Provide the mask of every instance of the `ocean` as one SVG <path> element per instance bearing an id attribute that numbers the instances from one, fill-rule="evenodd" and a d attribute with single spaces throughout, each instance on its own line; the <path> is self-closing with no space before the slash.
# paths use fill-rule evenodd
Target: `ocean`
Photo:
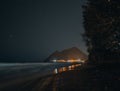
<path id="1" fill-rule="evenodd" d="M 38 74 L 42 77 L 43 76 L 50 74 L 52 74 L 54 70 L 54 69 L 62 67 L 72 65 L 69 63 L 0 63 L 0 82 L 8 80 L 23 78 Z"/>

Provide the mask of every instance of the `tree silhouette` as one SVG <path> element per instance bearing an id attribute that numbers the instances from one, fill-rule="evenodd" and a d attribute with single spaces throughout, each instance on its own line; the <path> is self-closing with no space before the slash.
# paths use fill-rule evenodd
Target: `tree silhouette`
<path id="1" fill-rule="evenodd" d="M 116 60 L 120 59 L 120 26 L 120 0 L 88 0 L 86 4 L 86 5 L 83 6 L 84 12 L 83 10 L 84 24 L 85 31 L 84 36 L 84 38 L 88 47 L 89 56 L 89 60 L 92 61 L 110 60 Z"/>

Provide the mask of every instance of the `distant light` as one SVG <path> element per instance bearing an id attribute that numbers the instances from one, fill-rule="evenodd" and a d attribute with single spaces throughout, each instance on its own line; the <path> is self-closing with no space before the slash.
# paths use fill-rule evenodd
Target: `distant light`
<path id="1" fill-rule="evenodd" d="M 54 70 L 55 74 L 59 73 L 58 72 L 58 69 L 57 68 Z"/>
<path id="2" fill-rule="evenodd" d="M 79 58 L 80 59 L 68 60 L 66 61 L 68 62 L 80 62 L 84 63 L 85 61 Z"/>
<path id="3" fill-rule="evenodd" d="M 53 60 L 53 62 L 57 62 L 57 60 Z"/>
<path id="4" fill-rule="evenodd" d="M 71 70 L 73 68 L 70 66 L 68 66 L 68 69 Z"/>
<path id="5" fill-rule="evenodd" d="M 109 3 L 111 0 L 108 0 Z"/>

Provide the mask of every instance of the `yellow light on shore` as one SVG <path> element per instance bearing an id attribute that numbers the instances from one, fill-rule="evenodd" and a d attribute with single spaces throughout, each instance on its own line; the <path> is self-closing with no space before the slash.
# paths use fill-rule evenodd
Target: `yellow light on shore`
<path id="1" fill-rule="evenodd" d="M 58 69 L 57 68 L 54 70 L 55 74 L 59 73 L 58 72 Z"/>
<path id="2" fill-rule="evenodd" d="M 61 73 L 66 71 L 75 70 L 75 68 L 81 66 L 81 64 L 73 64 L 75 65 L 65 66 L 67 67 L 55 68 L 54 70 L 54 74 L 56 74 Z"/>
<path id="3" fill-rule="evenodd" d="M 72 59 L 72 58 L 68 60 L 60 59 L 57 60 L 57 59 L 52 60 L 52 62 L 68 62 L 72 63 L 79 62 L 84 63 L 85 61 L 81 59 Z"/>

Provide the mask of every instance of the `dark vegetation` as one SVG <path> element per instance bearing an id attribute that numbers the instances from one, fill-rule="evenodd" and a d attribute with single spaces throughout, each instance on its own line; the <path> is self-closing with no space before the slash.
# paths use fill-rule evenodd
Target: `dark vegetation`
<path id="1" fill-rule="evenodd" d="M 120 58 L 120 0 L 88 0 L 86 4 L 86 5 L 83 6 L 84 12 L 83 10 L 84 24 L 85 31 L 84 36 L 84 38 L 86 42 L 87 48 L 88 46 L 89 58 L 89 62 L 93 63 L 102 62 L 119 62 Z"/>

